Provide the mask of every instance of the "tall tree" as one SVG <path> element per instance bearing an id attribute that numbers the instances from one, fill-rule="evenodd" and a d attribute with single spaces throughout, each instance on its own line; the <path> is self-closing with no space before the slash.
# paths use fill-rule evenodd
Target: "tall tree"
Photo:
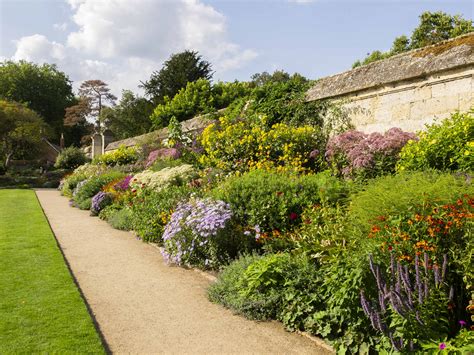
<path id="1" fill-rule="evenodd" d="M 2 156 L 2 165 L 7 168 L 12 157 L 21 158 L 32 158 L 38 150 L 43 135 L 47 129 L 47 126 L 39 115 L 34 111 L 19 103 L 4 100 L 0 100 L 0 152 Z"/>
<path id="2" fill-rule="evenodd" d="M 439 10 L 438 12 L 424 12 L 420 17 L 420 24 L 413 32 L 411 38 L 410 49 L 414 49 L 423 47 L 429 45 L 464 34 L 474 31 L 472 20 L 465 20 L 462 16 L 458 15 L 452 16 Z"/>
<path id="3" fill-rule="evenodd" d="M 400 53 L 430 45 L 465 34 L 470 33 L 474 31 L 473 21 L 464 19 L 461 15 L 450 15 L 441 11 L 435 12 L 426 11 L 420 15 L 420 24 L 414 29 L 410 38 L 403 35 L 394 39 L 391 50 L 386 52 L 374 51 L 367 56 L 364 60 L 358 60 L 353 64 L 353 68 L 379 60 L 387 58 Z"/>
<path id="4" fill-rule="evenodd" d="M 101 120 L 113 133 L 115 138 L 123 139 L 147 133 L 151 127 L 152 123 L 149 117 L 153 111 L 153 104 L 145 98 L 134 95 L 134 93 L 128 90 L 124 90 L 120 101 L 115 107 L 107 107 L 102 110 Z"/>
<path id="5" fill-rule="evenodd" d="M 68 108 L 64 120 L 64 125 L 73 126 L 89 120 L 94 122 L 96 131 L 99 132 L 102 130 L 101 113 L 107 103 L 114 105 L 117 98 L 110 92 L 110 89 L 106 83 L 100 80 L 89 80 L 82 83 L 79 89 L 79 99 L 77 104 Z"/>
<path id="6" fill-rule="evenodd" d="M 63 129 L 63 119 L 66 107 L 70 106 L 74 101 L 71 82 L 66 74 L 58 70 L 55 65 L 45 64 L 40 65 L 24 61 L 15 62 L 11 61 L 0 62 L 0 97 L 6 100 L 20 102 L 41 115 L 45 122 L 53 129 L 54 137 L 59 139 Z"/>
<path id="7" fill-rule="evenodd" d="M 150 79 L 141 85 L 145 90 L 146 95 L 151 98 L 155 105 L 162 103 L 165 96 L 172 98 L 181 89 L 185 87 L 188 82 L 193 82 L 201 78 L 211 80 L 213 73 L 211 64 L 207 61 L 203 60 L 201 55 L 196 51 L 191 51 L 187 50 L 177 54 L 173 54 L 164 64 L 160 71 L 152 73 Z"/>

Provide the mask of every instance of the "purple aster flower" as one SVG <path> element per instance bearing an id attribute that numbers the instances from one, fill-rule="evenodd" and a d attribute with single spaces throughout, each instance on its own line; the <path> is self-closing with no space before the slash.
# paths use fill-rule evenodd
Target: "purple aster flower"
<path id="1" fill-rule="evenodd" d="M 444 342 L 439 344 L 439 348 L 440 350 L 444 350 L 446 348 L 446 344 Z"/>

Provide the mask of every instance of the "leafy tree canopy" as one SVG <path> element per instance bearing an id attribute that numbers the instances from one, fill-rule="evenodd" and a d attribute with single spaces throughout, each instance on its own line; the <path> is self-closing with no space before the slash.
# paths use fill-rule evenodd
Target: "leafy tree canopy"
<path id="1" fill-rule="evenodd" d="M 145 98 L 134 95 L 134 93 L 128 90 L 124 90 L 120 101 L 115 107 L 104 107 L 101 114 L 101 121 L 105 122 L 105 124 L 113 133 L 115 138 L 119 139 L 123 139 L 143 134 L 148 132 L 152 125 L 149 117 L 153 111 L 153 104 Z"/>
<path id="2" fill-rule="evenodd" d="M 173 117 L 178 121 L 183 121 L 200 114 L 210 113 L 227 106 L 237 99 L 246 96 L 250 92 L 248 83 L 235 81 L 230 83 L 219 82 L 213 85 L 207 79 L 199 79 L 193 82 L 190 82 L 175 95 L 172 99 L 166 96 L 163 103 L 156 106 L 151 117 L 154 128 L 166 127 Z"/>
<path id="3" fill-rule="evenodd" d="M 5 100 L 0 100 L 0 153 L 3 159 L 2 165 L 8 167 L 9 163 L 12 158 L 31 158 L 38 152 L 42 137 L 46 133 L 47 127 L 42 118 L 34 111 L 19 103 Z"/>
<path id="4" fill-rule="evenodd" d="M 365 59 L 356 61 L 353 65 L 353 68 L 379 60 L 387 58 L 400 53 L 430 45 L 474 31 L 472 20 L 466 20 L 460 15 L 450 15 L 441 11 L 433 12 L 428 11 L 420 14 L 420 24 L 414 30 L 410 38 L 404 35 L 396 38 L 393 43 L 391 50 L 386 52 L 382 52 L 377 50 L 369 54 Z"/>
<path id="5" fill-rule="evenodd" d="M 177 54 L 173 54 L 164 64 L 161 70 L 157 72 L 153 72 L 149 80 L 141 84 L 147 96 L 151 98 L 155 104 L 163 103 L 165 97 L 173 98 L 182 88 L 186 87 L 188 82 L 193 82 L 201 78 L 208 80 L 212 78 L 213 73 L 212 68 L 210 63 L 202 59 L 202 56 L 196 51 L 191 51 L 187 50 Z"/>
<path id="6" fill-rule="evenodd" d="M 70 80 L 66 74 L 58 70 L 55 65 L 45 64 L 40 65 L 24 61 L 15 62 L 11 61 L 0 62 L 0 98 L 11 101 L 21 102 L 34 111 L 41 115 L 46 123 L 53 128 L 55 138 L 59 138 L 61 132 L 63 127 L 63 119 L 66 108 L 74 102 L 74 97 Z"/>

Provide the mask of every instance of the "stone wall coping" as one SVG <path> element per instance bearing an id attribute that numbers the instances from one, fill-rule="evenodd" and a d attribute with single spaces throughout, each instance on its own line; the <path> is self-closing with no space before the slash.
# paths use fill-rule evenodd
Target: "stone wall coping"
<path id="1" fill-rule="evenodd" d="M 386 59 L 370 63 L 354 69 L 320 79 L 307 91 L 306 100 L 311 101 L 342 96 L 352 93 L 393 83 L 426 76 L 439 72 L 474 64 L 474 32 L 429 46 L 396 55 Z"/>

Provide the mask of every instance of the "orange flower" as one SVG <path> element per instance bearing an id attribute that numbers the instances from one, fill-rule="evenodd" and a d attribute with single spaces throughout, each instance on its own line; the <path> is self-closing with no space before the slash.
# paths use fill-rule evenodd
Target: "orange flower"
<path id="1" fill-rule="evenodd" d="M 371 232 L 374 233 L 378 233 L 381 229 L 378 225 L 373 225 L 371 228 Z"/>
<path id="2" fill-rule="evenodd" d="M 423 220 L 423 216 L 422 216 L 419 214 L 415 214 L 415 220 L 418 222 Z"/>

